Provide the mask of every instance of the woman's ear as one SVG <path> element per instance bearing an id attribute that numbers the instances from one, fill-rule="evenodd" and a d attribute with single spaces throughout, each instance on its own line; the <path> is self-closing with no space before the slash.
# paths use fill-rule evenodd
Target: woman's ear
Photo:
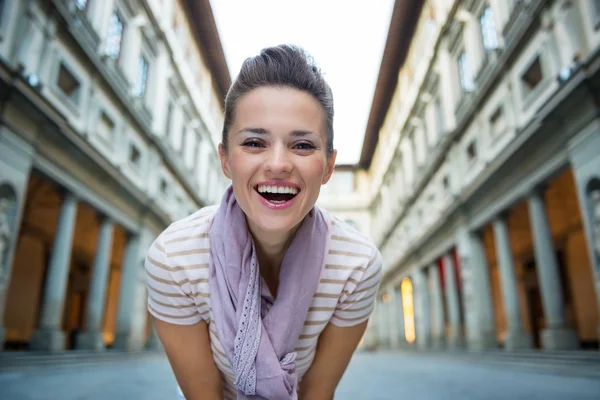
<path id="1" fill-rule="evenodd" d="M 228 156 L 226 151 L 222 143 L 220 143 L 218 147 L 218 151 L 221 164 L 222 170 L 225 176 L 229 179 L 231 179 L 230 168 L 229 170 L 228 160 Z"/>
<path id="2" fill-rule="evenodd" d="M 327 183 L 331 177 L 333 173 L 335 167 L 335 163 L 337 154 L 337 150 L 333 150 L 333 152 L 331 156 L 327 158 L 327 164 L 325 173 L 323 176 L 322 183 L 323 185 Z"/>

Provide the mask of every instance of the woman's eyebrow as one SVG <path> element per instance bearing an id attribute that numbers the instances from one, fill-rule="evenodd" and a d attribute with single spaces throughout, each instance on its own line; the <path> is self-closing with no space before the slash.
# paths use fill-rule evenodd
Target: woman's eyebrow
<path id="1" fill-rule="evenodd" d="M 247 127 L 248 128 L 244 128 L 238 131 L 237 134 L 244 133 L 244 132 L 257 134 L 262 135 L 268 135 L 270 132 L 267 130 L 263 128 L 259 128 Z"/>
<path id="2" fill-rule="evenodd" d="M 237 132 L 238 134 L 245 133 L 252 133 L 260 135 L 266 135 L 271 134 L 269 130 L 262 128 L 258 128 L 248 127 L 242 129 Z M 302 137 L 312 135 L 314 134 L 314 132 L 305 130 L 295 130 L 291 132 L 291 135 L 295 137 Z"/>
<path id="3" fill-rule="evenodd" d="M 291 132 L 292 136 L 301 137 L 302 137 L 314 134 L 315 133 L 311 131 L 299 130 L 295 130 Z"/>

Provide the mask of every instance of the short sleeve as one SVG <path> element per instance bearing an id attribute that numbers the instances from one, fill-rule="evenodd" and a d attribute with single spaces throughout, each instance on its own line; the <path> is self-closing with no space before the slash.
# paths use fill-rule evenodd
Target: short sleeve
<path id="1" fill-rule="evenodd" d="M 366 266 L 360 279 L 357 283 L 355 279 L 349 279 L 347 286 L 351 286 L 342 301 L 339 302 L 333 315 L 331 321 L 335 326 L 346 327 L 357 325 L 367 320 L 373 310 L 378 289 L 381 281 L 382 271 L 382 259 L 379 251 L 375 249 Z"/>
<path id="2" fill-rule="evenodd" d="M 183 290 L 181 282 L 185 282 L 185 277 L 177 276 L 180 271 L 176 271 L 173 265 L 171 265 L 165 248 L 161 243 L 160 235 L 154 242 L 148 251 L 145 259 L 146 281 L 148 292 L 148 311 L 156 318 L 169 323 L 180 325 L 191 325 L 199 322 L 202 318 L 198 310 L 192 295 Z"/>

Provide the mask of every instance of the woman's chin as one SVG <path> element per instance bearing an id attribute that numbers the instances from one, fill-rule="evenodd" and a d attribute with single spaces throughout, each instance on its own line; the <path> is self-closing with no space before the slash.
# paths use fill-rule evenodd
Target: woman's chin
<path id="1" fill-rule="evenodd" d="M 285 234 L 293 230 L 298 225 L 299 221 L 298 221 L 290 215 L 286 216 L 281 215 L 277 216 L 271 215 L 264 215 L 257 216 L 258 218 L 253 222 L 262 232 L 270 234 Z"/>

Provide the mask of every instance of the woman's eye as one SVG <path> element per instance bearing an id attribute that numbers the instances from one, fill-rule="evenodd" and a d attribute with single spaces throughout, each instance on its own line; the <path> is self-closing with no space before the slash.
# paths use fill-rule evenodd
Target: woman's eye
<path id="1" fill-rule="evenodd" d="M 301 150 L 312 150 L 316 148 L 313 144 L 305 142 L 303 142 L 295 145 L 295 148 Z"/>
<path id="2" fill-rule="evenodd" d="M 261 143 L 258 141 L 252 140 L 241 143 L 243 144 L 241 146 L 254 148 L 263 147 Z"/>

